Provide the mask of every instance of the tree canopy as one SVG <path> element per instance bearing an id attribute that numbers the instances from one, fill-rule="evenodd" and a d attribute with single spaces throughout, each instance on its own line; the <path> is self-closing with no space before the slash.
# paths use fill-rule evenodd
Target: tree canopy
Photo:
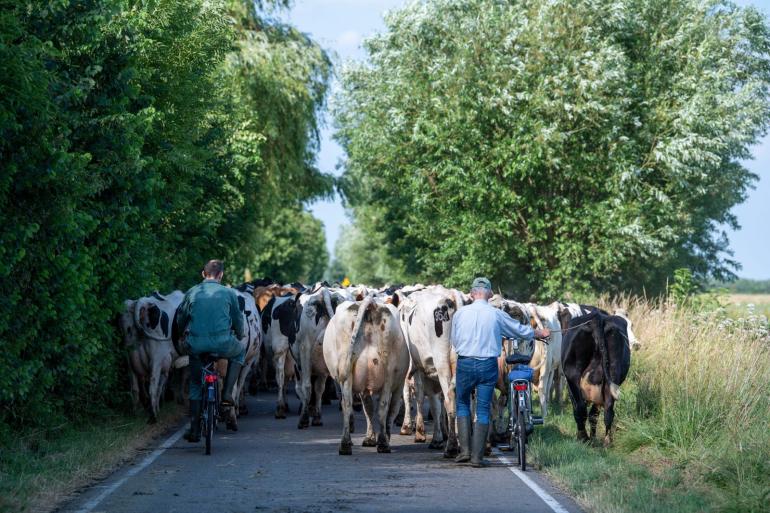
<path id="1" fill-rule="evenodd" d="M 335 101 L 337 138 L 347 154 L 341 188 L 354 216 L 356 229 L 407 276 L 465 286 L 474 275 L 485 274 L 512 293 L 553 297 L 571 291 L 661 290 L 674 268 L 689 267 L 698 276 L 729 277 L 736 267 L 720 225 L 738 226 L 729 209 L 743 200 L 756 177 L 740 163 L 767 128 L 770 117 L 767 88 L 770 81 L 770 34 L 765 18 L 753 8 L 739 8 L 727 1 L 673 0 L 429 0 L 410 4 L 386 17 L 387 30 L 365 42 L 368 62 L 349 65 L 342 74 L 342 92 Z"/>
<path id="2" fill-rule="evenodd" d="M 256 274 L 272 271 L 277 257 L 286 276 L 320 278 L 327 260 L 322 225 L 303 209 L 306 201 L 331 193 L 333 181 L 315 167 L 319 113 L 323 109 L 331 74 L 331 62 L 320 46 L 296 29 L 266 17 L 261 9 L 288 4 L 284 1 L 254 3 L 247 0 L 78 0 L 0 0 L 0 277 L 0 406 L 0 423 L 55 422 L 58 416 L 125 402 L 123 349 L 111 324 L 124 299 L 190 286 L 197 280 L 204 261 L 221 257 L 227 262 L 227 281 L 239 282 L 245 268 Z"/>

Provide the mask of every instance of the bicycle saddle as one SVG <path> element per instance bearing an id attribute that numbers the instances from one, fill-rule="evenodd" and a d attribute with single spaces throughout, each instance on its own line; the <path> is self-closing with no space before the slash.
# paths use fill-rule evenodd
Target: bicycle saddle
<path id="1" fill-rule="evenodd" d="M 532 355 L 528 355 L 515 353 L 510 355 L 506 356 L 506 364 L 521 364 L 525 365 L 529 364 L 532 358 Z"/>
<path id="2" fill-rule="evenodd" d="M 205 364 L 206 364 L 217 361 L 221 358 L 218 354 L 214 353 L 201 353 L 199 356 L 200 360 Z"/>

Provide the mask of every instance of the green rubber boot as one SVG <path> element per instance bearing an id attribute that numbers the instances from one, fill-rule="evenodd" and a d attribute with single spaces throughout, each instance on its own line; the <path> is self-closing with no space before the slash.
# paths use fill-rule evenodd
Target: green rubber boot
<path id="1" fill-rule="evenodd" d="M 200 400 L 195 401 L 191 400 L 190 405 L 191 418 L 190 421 L 190 428 L 184 435 L 185 440 L 192 443 L 200 442 L 201 431 L 200 414 L 202 401 Z"/>
<path id="2" fill-rule="evenodd" d="M 465 463 L 470 461 L 471 444 L 470 443 L 470 417 L 466 416 L 467 417 L 457 417 L 458 439 L 460 447 L 460 452 L 455 459 L 455 463 Z"/>
<path id="3" fill-rule="evenodd" d="M 472 467 L 481 468 L 489 466 L 488 462 L 484 461 L 484 456 L 489 425 L 487 424 L 483 424 L 475 423 L 472 438 L 472 447 L 470 461 Z"/>

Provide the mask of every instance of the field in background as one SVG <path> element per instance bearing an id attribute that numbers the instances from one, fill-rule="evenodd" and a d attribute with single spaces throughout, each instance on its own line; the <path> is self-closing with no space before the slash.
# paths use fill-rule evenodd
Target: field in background
<path id="1" fill-rule="evenodd" d="M 542 469 L 577 497 L 590 512 L 768 512 L 770 507 L 770 337 L 766 320 L 746 312 L 747 296 L 736 296 L 728 307 L 707 313 L 669 306 L 660 307 L 644 302 L 631 302 L 627 307 L 637 336 L 643 343 L 642 350 L 633 353 L 630 376 L 621 388 L 621 398 L 616 409 L 617 431 L 613 448 L 590 447 L 577 442 L 571 406 L 566 404 L 561 412 L 546 419 L 546 424 L 532 440 L 532 452 Z M 758 296 L 751 299 L 757 305 L 763 300 L 769 296 Z M 599 434 L 604 434 L 601 416 Z"/>
<path id="2" fill-rule="evenodd" d="M 752 313 L 770 318 L 770 294 L 729 294 L 725 296 L 726 302 L 726 308 L 730 316 L 736 318 L 743 317 Z"/>

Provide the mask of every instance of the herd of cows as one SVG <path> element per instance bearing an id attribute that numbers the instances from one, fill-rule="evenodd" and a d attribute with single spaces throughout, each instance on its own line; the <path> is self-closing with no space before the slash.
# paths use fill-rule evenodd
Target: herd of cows
<path id="1" fill-rule="evenodd" d="M 402 414 L 400 434 L 413 435 L 415 442 L 425 442 L 424 405 L 426 398 L 434 421 L 430 448 L 443 449 L 445 457 L 454 457 L 459 450 L 455 424 L 455 381 L 456 355 L 450 343 L 453 314 L 472 300 L 466 293 L 438 285 L 393 286 L 379 289 L 362 286 L 342 287 L 319 283 L 310 288 L 298 283 L 283 285 L 264 278 L 235 287 L 246 328 L 242 343 L 247 347 L 245 364 L 235 386 L 236 407 L 228 410 L 228 425 L 237 430 L 237 417 L 247 413 L 244 397 L 246 386 L 252 391 L 274 379 L 277 386 L 276 419 L 285 419 L 288 413 L 287 388 L 292 380 L 301 405 L 297 428 L 321 425 L 321 404 L 330 394 L 339 398 L 344 420 L 339 454 L 352 454 L 353 406 L 362 406 L 368 427 L 362 444 L 388 453 L 391 427 Z M 612 314 L 593 306 L 556 302 L 546 306 L 519 302 L 496 296 L 489 302 L 520 322 L 552 330 L 549 339 L 532 341 L 533 390 L 537 391 L 543 416 L 547 414 L 549 402 L 562 402 L 565 381 L 572 402 L 579 440 L 595 439 L 600 408 L 604 408 L 605 445 L 611 443 L 614 404 L 630 366 L 631 350 L 641 346 L 624 311 L 618 309 Z M 174 327 L 175 312 L 184 295 L 176 290 L 168 295 L 155 294 L 126 302 L 118 321 L 128 353 L 133 401 L 149 413 L 151 423 L 157 420 L 161 398 L 169 391 L 181 403 L 185 402 L 188 360 Z M 503 413 L 508 391 L 505 355 L 512 350 L 511 341 L 505 341 L 499 362 L 498 399 L 493 402 L 492 441 L 506 430 Z M 225 373 L 227 361 L 223 359 L 220 372 Z"/>

